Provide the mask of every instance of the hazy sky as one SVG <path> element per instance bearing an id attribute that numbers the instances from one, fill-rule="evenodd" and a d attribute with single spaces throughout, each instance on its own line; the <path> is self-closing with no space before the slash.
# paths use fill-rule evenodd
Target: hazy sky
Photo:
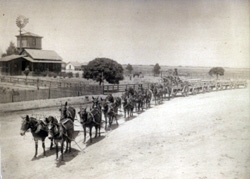
<path id="1" fill-rule="evenodd" d="M 161 65 L 217 66 L 238 67 L 249 67 L 250 60 L 249 57 L 249 12 L 250 0 L 151 0 L 113 0 L 85 1 L 81 0 L 61 1 L 17 0 L 13 1 L 9 0 L 0 0 L 0 53 L 5 51 L 11 41 L 16 43 L 16 39 L 15 35 L 18 35 L 18 29 L 16 25 L 16 19 L 19 15 L 23 15 L 29 18 L 29 22 L 23 30 L 43 36 L 43 43 L 42 45 L 44 50 L 55 50 L 66 62 L 71 61 L 85 62 L 93 59 L 97 57 L 107 57 L 115 60 L 123 64 L 153 64 L 158 63 Z"/>

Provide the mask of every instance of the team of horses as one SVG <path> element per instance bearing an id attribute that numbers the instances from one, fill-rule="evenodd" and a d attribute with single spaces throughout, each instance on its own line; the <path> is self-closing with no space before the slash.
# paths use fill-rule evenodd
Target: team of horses
<path id="1" fill-rule="evenodd" d="M 45 138 L 48 137 L 51 141 L 50 150 L 55 144 L 56 152 L 56 159 L 59 160 L 59 145 L 60 143 L 61 160 L 64 160 L 64 153 L 71 152 L 71 143 L 75 138 L 78 135 L 79 131 L 74 131 L 74 121 L 78 113 L 80 118 L 80 122 L 83 128 L 84 136 L 84 144 L 86 141 L 87 129 L 88 127 L 89 131 L 90 143 L 92 143 L 92 129 L 95 128 L 95 138 L 101 135 L 100 131 L 103 123 L 105 130 L 109 130 L 115 121 L 116 125 L 119 125 L 118 120 L 119 115 L 122 115 L 122 110 L 125 119 L 128 118 L 133 117 L 134 112 L 139 113 L 150 107 L 151 100 L 154 99 L 156 105 L 162 102 L 164 94 L 167 94 L 161 86 L 157 85 L 153 85 L 146 89 L 141 88 L 137 90 L 132 88 L 128 88 L 121 96 L 113 97 L 111 93 L 104 98 L 100 97 L 92 97 L 92 104 L 89 108 L 85 107 L 81 107 L 77 114 L 76 109 L 71 106 L 69 106 L 67 102 L 59 108 L 60 114 L 60 119 L 56 119 L 55 117 L 51 116 L 46 117 L 44 120 L 39 120 L 35 118 L 28 115 L 24 117 L 21 126 L 21 130 L 20 134 L 24 135 L 26 131 L 30 130 L 33 136 L 35 143 L 35 153 L 34 158 L 38 157 L 37 156 L 38 150 L 38 141 L 41 140 L 42 144 L 44 157 L 46 155 L 45 146 Z"/>
<path id="2" fill-rule="evenodd" d="M 23 118 L 20 135 L 24 135 L 29 129 L 33 136 L 35 143 L 35 153 L 34 157 L 37 157 L 38 149 L 38 140 L 42 141 L 43 152 L 44 156 L 46 155 L 45 144 L 45 140 L 47 136 L 51 141 L 50 148 L 51 150 L 55 143 L 56 151 L 56 159 L 58 159 L 59 147 L 59 142 L 60 144 L 61 160 L 63 160 L 63 154 L 66 152 L 71 152 L 71 143 L 80 132 L 74 130 L 74 121 L 77 114 L 80 116 L 80 122 L 83 128 L 84 136 L 84 143 L 86 142 L 87 128 L 89 129 L 90 143 L 92 143 L 92 129 L 95 128 L 95 138 L 101 135 L 100 131 L 103 123 L 105 130 L 110 129 L 115 120 L 117 126 L 119 125 L 118 120 L 119 112 L 123 111 L 123 115 L 125 119 L 133 117 L 134 112 L 139 113 L 150 107 L 152 99 L 156 105 L 162 103 L 164 98 L 170 99 L 171 97 L 175 97 L 178 92 L 181 92 L 184 96 L 188 95 L 189 87 L 190 86 L 189 82 L 180 80 L 179 76 L 168 76 L 163 78 L 163 83 L 155 84 L 151 84 L 151 86 L 145 89 L 141 86 L 136 90 L 131 87 L 125 90 L 125 91 L 121 96 L 113 97 L 112 94 L 108 95 L 104 98 L 100 97 L 92 97 L 92 103 L 91 107 L 81 107 L 78 113 L 76 111 L 72 106 L 69 106 L 67 102 L 59 108 L 60 118 L 59 120 L 52 116 L 47 117 L 42 121 L 28 115 Z M 66 142 L 66 149 L 64 152 L 64 145 Z M 244 85 L 246 87 L 245 82 Z"/>

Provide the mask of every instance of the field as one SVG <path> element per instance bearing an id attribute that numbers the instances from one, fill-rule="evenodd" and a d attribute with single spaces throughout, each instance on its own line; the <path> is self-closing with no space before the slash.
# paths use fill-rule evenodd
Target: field
<path id="1" fill-rule="evenodd" d="M 20 137 L 19 132 L 21 121 L 20 116 L 28 114 L 59 115 L 58 108 L 51 108 L 17 112 L 5 113 L 1 114 L 1 136 L 0 136 L 2 156 L 2 172 L 3 178 L 35 178 L 39 179 L 50 178 L 142 178 L 186 178 L 190 179 L 221 178 L 236 178 L 247 179 L 250 174 L 250 156 L 249 152 L 250 146 L 250 116 L 249 112 L 250 102 L 249 98 L 250 94 L 249 88 L 221 91 L 201 94 L 184 98 L 180 97 L 175 98 L 170 101 L 164 101 L 164 104 L 155 106 L 148 110 L 130 119 L 124 119 L 121 115 L 119 120 L 120 126 L 114 125 L 111 131 L 105 132 L 102 128 L 102 137 L 95 139 L 93 144 L 88 143 L 82 144 L 82 132 L 76 139 L 77 145 L 73 143 L 74 151 L 70 154 L 66 154 L 64 162 L 55 161 L 55 150 L 49 151 L 49 141 L 46 142 L 47 150 L 47 156 L 43 158 L 41 144 L 39 146 L 39 155 L 38 159 L 34 160 L 32 158 L 34 154 L 34 143 L 30 133 L 27 133 L 25 137 Z M 45 101 L 34 101 L 32 105 L 37 105 L 40 103 L 47 103 L 48 107 L 53 101 L 43 100 Z M 14 103 L 10 108 L 15 108 Z M 79 106 L 75 105 L 78 112 Z"/>

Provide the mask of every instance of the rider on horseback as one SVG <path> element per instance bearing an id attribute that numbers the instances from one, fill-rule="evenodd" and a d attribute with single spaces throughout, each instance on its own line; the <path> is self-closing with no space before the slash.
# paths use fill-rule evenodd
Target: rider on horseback
<path id="1" fill-rule="evenodd" d="M 110 103 L 114 103 L 114 96 L 113 98 L 112 94 L 109 94 L 107 97 L 107 101 L 112 102 Z"/>

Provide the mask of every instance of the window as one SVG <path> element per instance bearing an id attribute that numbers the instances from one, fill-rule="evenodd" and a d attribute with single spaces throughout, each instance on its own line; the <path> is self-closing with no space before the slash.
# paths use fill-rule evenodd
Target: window
<path id="1" fill-rule="evenodd" d="M 36 43 L 36 39 L 34 37 L 32 40 L 32 45 L 34 45 L 35 47 Z"/>

